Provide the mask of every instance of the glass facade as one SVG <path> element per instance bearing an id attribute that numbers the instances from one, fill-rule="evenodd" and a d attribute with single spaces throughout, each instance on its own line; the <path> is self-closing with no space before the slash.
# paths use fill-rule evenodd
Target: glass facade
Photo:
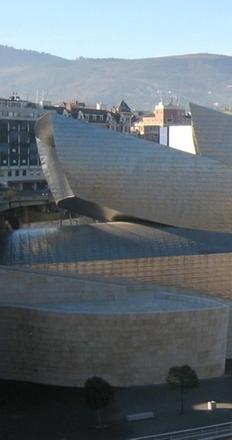
<path id="1" fill-rule="evenodd" d="M 39 156 L 38 155 L 34 132 L 34 127 L 35 121 L 29 121 L 31 122 L 16 120 L 6 120 L 2 119 L 0 122 L 0 167 L 17 167 L 40 166 Z"/>

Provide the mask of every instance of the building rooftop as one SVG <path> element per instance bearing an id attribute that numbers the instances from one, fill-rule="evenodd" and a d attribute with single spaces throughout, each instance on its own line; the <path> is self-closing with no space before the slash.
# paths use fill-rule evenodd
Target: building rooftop
<path id="1" fill-rule="evenodd" d="M 124 100 L 122 100 L 118 108 L 118 112 L 121 113 L 121 112 L 124 113 L 131 113 L 131 109 L 130 108 Z"/>
<path id="2" fill-rule="evenodd" d="M 70 226 L 59 228 L 35 229 L 23 229 L 0 233 L 0 265 L 27 265 L 78 262 L 82 261 L 113 260 L 136 258 L 148 258 L 185 255 L 195 255 L 211 253 L 224 253 L 232 251 L 232 234 L 195 230 L 157 225 L 147 225 L 122 222 L 112 223 L 97 223 L 89 225 Z"/>
<path id="3" fill-rule="evenodd" d="M 75 314 L 89 314 L 100 315 L 104 314 L 108 315 L 127 314 L 146 314 L 179 312 L 217 308 L 227 306 L 219 300 L 210 299 L 199 295 L 194 295 L 194 296 L 186 294 L 181 289 L 180 293 L 172 293 L 170 288 L 161 287 L 159 292 L 145 291 L 137 291 L 136 294 L 134 292 L 126 295 L 122 295 L 116 298 L 99 299 L 89 300 L 78 300 L 74 302 L 48 303 L 40 303 L 31 305 L 25 304 L 11 304 L 6 306 L 25 308 L 30 308 L 39 310 Z"/>

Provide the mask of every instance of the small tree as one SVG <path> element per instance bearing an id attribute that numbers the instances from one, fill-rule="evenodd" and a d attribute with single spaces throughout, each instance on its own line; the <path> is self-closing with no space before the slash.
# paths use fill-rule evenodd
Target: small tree
<path id="1" fill-rule="evenodd" d="M 100 409 L 107 407 L 113 398 L 113 388 L 108 382 L 101 378 L 96 376 L 93 376 L 86 381 L 84 385 L 85 397 L 87 405 L 91 408 L 96 409 L 97 413 L 99 426 L 102 426 L 102 423 Z"/>
<path id="2" fill-rule="evenodd" d="M 180 414 L 184 414 L 184 390 L 191 389 L 199 386 L 199 381 L 196 372 L 188 365 L 185 365 L 181 366 L 176 366 L 169 368 L 169 372 L 166 380 L 169 386 L 173 388 L 179 388 L 180 392 Z"/>

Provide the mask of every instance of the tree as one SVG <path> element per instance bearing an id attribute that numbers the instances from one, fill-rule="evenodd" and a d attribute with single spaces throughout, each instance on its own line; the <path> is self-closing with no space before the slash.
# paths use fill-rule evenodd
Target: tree
<path id="1" fill-rule="evenodd" d="M 169 368 L 169 372 L 166 380 L 169 386 L 173 388 L 179 388 L 180 392 L 180 414 L 184 414 L 184 392 L 185 390 L 194 388 L 199 386 L 199 381 L 196 372 L 188 365 L 185 365 L 181 366 L 176 366 Z"/>
<path id="2" fill-rule="evenodd" d="M 99 426 L 102 426 L 102 423 L 100 409 L 101 409 L 109 405 L 113 398 L 113 388 L 108 382 L 101 378 L 96 376 L 93 376 L 86 381 L 84 385 L 84 389 L 86 402 L 89 407 L 97 410 L 97 413 Z"/>

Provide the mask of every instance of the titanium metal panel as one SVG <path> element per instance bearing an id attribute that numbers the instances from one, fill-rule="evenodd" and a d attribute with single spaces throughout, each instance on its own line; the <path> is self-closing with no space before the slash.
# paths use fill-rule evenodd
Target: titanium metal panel
<path id="1" fill-rule="evenodd" d="M 204 107 L 196 104 L 190 103 L 190 107 L 192 118 L 192 123 L 197 153 L 203 156 L 212 158 L 230 166 L 232 165 L 232 116 L 228 114 Z"/>
<path id="2" fill-rule="evenodd" d="M 78 212 L 85 213 L 85 204 L 92 208 L 93 217 L 111 219 L 125 218 L 139 219 L 182 227 L 229 232 L 232 232 L 232 170 L 224 164 L 215 160 L 172 149 L 150 142 L 100 127 L 96 127 L 83 121 L 75 120 L 56 115 L 47 114 L 38 120 L 36 126 L 36 137 L 43 170 L 55 199 L 61 206 L 65 206 Z M 82 206 L 80 210 L 78 204 Z"/>
<path id="3" fill-rule="evenodd" d="M 77 262 L 86 261 L 112 260 L 157 257 L 165 257 L 186 255 L 199 255 L 219 253 L 232 253 L 232 234 L 228 234 L 160 226 L 158 227 L 120 222 L 98 224 L 71 226 L 59 228 L 35 229 L 23 229 L 0 233 L 0 265 L 27 265 Z"/>

